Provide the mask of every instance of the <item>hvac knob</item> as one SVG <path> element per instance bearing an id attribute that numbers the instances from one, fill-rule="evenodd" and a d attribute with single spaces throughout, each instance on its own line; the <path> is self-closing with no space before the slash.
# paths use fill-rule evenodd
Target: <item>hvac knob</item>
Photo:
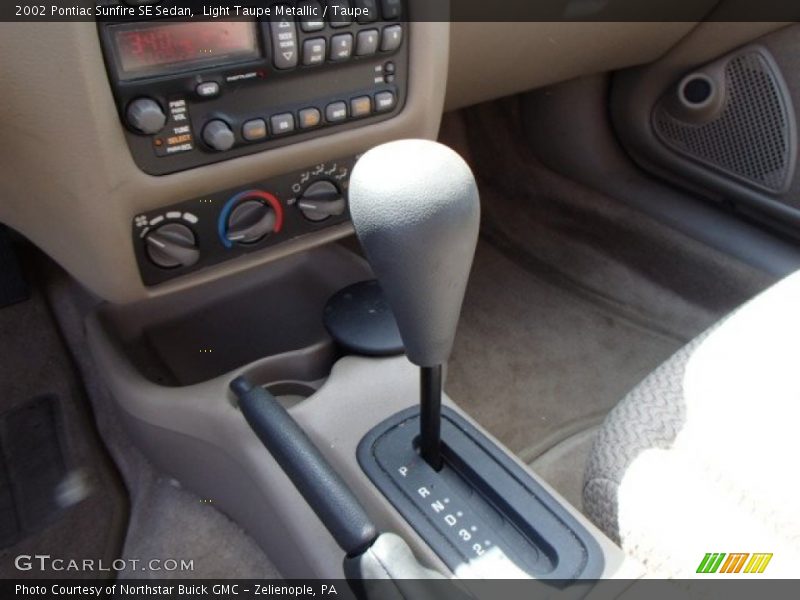
<path id="1" fill-rule="evenodd" d="M 151 98 L 139 98 L 130 103 L 126 112 L 128 123 L 137 131 L 144 134 L 151 135 L 159 132 L 166 125 L 167 118 L 160 104 Z"/>
<path id="2" fill-rule="evenodd" d="M 311 221 L 318 222 L 322 221 L 332 216 L 337 216 L 343 214 L 346 208 L 346 202 L 339 190 L 332 182 L 324 180 L 313 183 L 306 189 L 298 200 L 297 205 L 305 217 Z"/>
<path id="3" fill-rule="evenodd" d="M 236 244 L 245 245 L 257 243 L 270 234 L 279 232 L 282 226 L 283 218 L 283 211 L 279 202 L 272 194 L 258 190 L 252 190 L 235 196 L 229 203 L 230 207 L 224 223 L 225 239 L 226 245 Z"/>
<path id="4" fill-rule="evenodd" d="M 226 151 L 232 148 L 235 142 L 235 137 L 233 132 L 229 125 L 224 121 L 220 119 L 215 119 L 208 122 L 203 129 L 202 133 L 202 137 L 204 141 L 208 146 L 217 151 Z"/>
<path id="5" fill-rule="evenodd" d="M 149 258 L 156 266 L 167 269 L 192 266 L 199 260 L 200 255 L 195 236 L 190 228 L 180 223 L 167 223 L 148 233 L 144 239 L 146 246 L 146 252 Z"/>

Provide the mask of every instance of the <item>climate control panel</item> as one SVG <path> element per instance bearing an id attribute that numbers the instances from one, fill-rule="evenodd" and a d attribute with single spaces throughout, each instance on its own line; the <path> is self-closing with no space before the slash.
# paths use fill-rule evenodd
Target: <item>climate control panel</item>
<path id="1" fill-rule="evenodd" d="M 253 252 L 297 238 L 349 220 L 347 196 L 350 173 L 357 159 L 351 158 L 325 162 L 297 172 L 188 200 L 166 208 L 135 215 L 132 225 L 134 250 L 144 285 L 151 286 Z"/>

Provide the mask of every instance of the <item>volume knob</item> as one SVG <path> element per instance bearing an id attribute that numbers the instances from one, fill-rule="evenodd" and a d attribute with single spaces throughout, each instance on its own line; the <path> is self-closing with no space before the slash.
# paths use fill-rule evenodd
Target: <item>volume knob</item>
<path id="1" fill-rule="evenodd" d="M 151 98 L 139 98 L 130 103 L 126 112 L 128 123 L 139 132 L 144 134 L 151 135 L 158 133 L 166 124 L 167 118 L 160 104 Z"/>
<path id="2" fill-rule="evenodd" d="M 215 119 L 208 122 L 203 129 L 202 136 L 205 143 L 210 147 L 218 151 L 226 151 L 232 148 L 235 142 L 235 136 L 229 125 L 224 121 L 220 119 Z"/>

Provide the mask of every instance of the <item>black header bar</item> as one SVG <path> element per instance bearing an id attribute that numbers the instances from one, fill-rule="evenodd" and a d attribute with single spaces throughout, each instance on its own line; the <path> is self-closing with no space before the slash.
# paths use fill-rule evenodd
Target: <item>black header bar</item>
<path id="1" fill-rule="evenodd" d="M 408 21 L 477 22 L 666 22 L 689 21 L 767 22 L 800 20 L 800 4 L 795 0 L 410 0 L 401 19 Z M 10 0 L 0 3 L 0 21 L 9 22 L 70 21 L 128 21 L 155 18 L 205 19 L 266 18 L 274 15 L 277 7 L 295 7 L 296 0 L 45 0 Z M 334 0 L 322 0 L 321 7 L 330 13 L 346 5 L 352 9 L 354 2 L 345 3 Z M 298 13 L 298 20 L 304 16 Z"/>

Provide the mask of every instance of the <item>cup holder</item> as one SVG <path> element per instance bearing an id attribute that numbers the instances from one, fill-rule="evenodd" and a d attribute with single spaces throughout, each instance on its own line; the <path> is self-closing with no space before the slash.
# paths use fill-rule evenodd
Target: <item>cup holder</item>
<path id="1" fill-rule="evenodd" d="M 336 346 L 324 326 L 322 317 L 328 299 L 341 289 L 371 277 L 369 267 L 361 258 L 341 246 L 331 244 L 291 256 L 254 271 L 247 271 L 194 288 L 125 306 L 107 305 L 102 311 L 101 320 L 111 336 L 115 338 L 137 371 L 153 383 L 165 387 L 180 388 L 205 383 L 220 377 L 232 376 L 245 366 L 252 382 L 264 385 L 273 382 L 314 382 L 326 378 L 338 356 Z M 299 396 L 313 393 L 314 389 L 294 387 L 294 391 L 276 395 Z"/>
<path id="2" fill-rule="evenodd" d="M 287 409 L 300 403 L 317 392 L 322 382 L 286 381 L 281 381 L 267 384 L 263 387 L 268 391 Z"/>

